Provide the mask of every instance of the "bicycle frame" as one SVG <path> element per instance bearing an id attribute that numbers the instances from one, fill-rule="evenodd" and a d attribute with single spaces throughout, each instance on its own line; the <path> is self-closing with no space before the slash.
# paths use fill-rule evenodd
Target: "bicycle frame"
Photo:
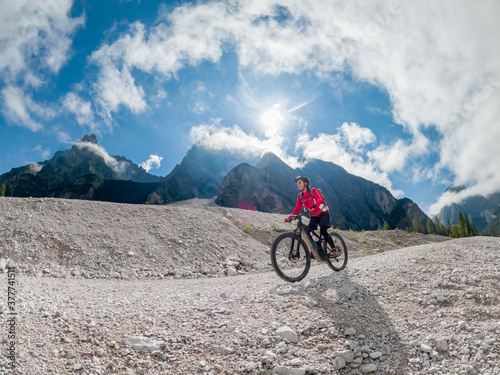
<path id="1" fill-rule="evenodd" d="M 302 216 L 303 215 L 299 214 L 294 217 L 298 220 L 297 228 L 293 231 L 299 238 L 299 243 L 302 238 L 302 234 L 305 230 L 306 235 L 304 240 L 309 248 L 310 252 L 315 251 L 317 254 L 319 250 L 317 243 L 321 243 L 323 236 L 315 230 L 312 230 L 306 225 L 302 222 Z M 317 238 L 316 241 L 313 237 L 313 234 Z M 292 242 L 292 248 L 293 246 L 293 240 Z M 298 251 L 298 245 L 297 247 L 297 253 Z M 291 250 L 292 253 L 292 249 Z"/>

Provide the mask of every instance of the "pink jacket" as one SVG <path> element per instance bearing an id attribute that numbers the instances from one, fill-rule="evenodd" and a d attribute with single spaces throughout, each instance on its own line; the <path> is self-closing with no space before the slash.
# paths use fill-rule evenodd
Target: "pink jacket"
<path id="1" fill-rule="evenodd" d="M 320 192 L 316 188 L 312 188 L 310 192 L 302 193 L 302 192 L 298 194 L 297 203 L 292 215 L 299 213 L 303 206 L 310 211 L 311 216 L 315 216 L 315 217 L 319 216 L 324 212 L 328 212 L 328 208 Z M 323 211 L 319 206 L 324 205 Z"/>

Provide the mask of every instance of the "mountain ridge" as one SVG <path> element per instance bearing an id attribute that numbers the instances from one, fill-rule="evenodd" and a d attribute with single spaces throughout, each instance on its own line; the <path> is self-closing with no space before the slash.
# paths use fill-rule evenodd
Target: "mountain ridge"
<path id="1" fill-rule="evenodd" d="M 165 204 L 194 198 L 205 199 L 217 196 L 216 204 L 228 207 L 236 207 L 267 212 L 290 213 L 296 205 L 297 189 L 293 180 L 298 175 L 305 175 L 311 178 L 312 186 L 321 188 L 330 206 L 333 226 L 357 230 L 365 229 L 370 230 L 383 226 L 386 220 L 392 228 L 413 227 L 412 219 L 417 218 L 424 228 L 427 217 L 410 199 L 398 200 L 386 189 L 372 182 L 350 174 L 341 167 L 332 163 L 319 160 L 311 160 L 301 168 L 292 168 L 277 156 L 267 152 L 261 157 L 225 150 L 211 150 L 196 144 L 189 150 L 181 162 L 165 177 L 153 176 L 123 156 L 110 156 L 98 143 L 95 134 L 85 136 L 68 150 L 57 151 L 51 159 L 14 169 L 0 177 L 0 184 L 6 183 L 6 196 L 30 197 L 48 197 L 107 201 L 121 203 L 148 204 Z"/>
<path id="2" fill-rule="evenodd" d="M 468 218 L 476 227 L 480 233 L 484 232 L 496 218 L 500 217 L 500 191 L 487 196 L 477 195 L 471 196 L 458 203 L 452 203 L 442 208 L 436 217 L 445 225 L 451 225 L 458 224 L 458 213 L 467 214 Z M 449 189 L 448 187 L 447 191 L 460 191 L 465 189 L 465 187 L 457 187 Z"/>
<path id="3" fill-rule="evenodd" d="M 209 150 L 199 145 L 195 144 L 185 155 L 180 164 L 176 165 L 172 171 L 164 178 L 164 182 L 148 197 L 147 203 L 154 204 L 164 204 L 187 199 L 198 198 L 204 199 L 211 198 L 217 194 L 221 183 L 224 177 L 232 168 L 241 163 L 246 161 L 251 162 L 255 162 L 256 158 L 251 156 L 239 153 L 231 153 L 228 149 L 224 150 Z"/>
<path id="4" fill-rule="evenodd" d="M 78 199 L 93 199 L 97 196 L 111 197 L 111 201 L 122 203 L 139 203 L 142 193 L 137 195 L 137 191 L 141 191 L 144 187 L 139 184 L 148 184 L 150 190 L 154 190 L 157 184 L 162 182 L 163 178 L 149 174 L 145 170 L 123 156 L 110 156 L 97 142 L 95 134 L 86 135 L 69 149 L 55 152 L 52 158 L 38 163 L 31 163 L 23 167 L 13 168 L 8 172 L 0 176 L 0 184 L 5 183 L 6 187 L 6 195 L 21 197 L 48 197 Z M 109 185 L 106 181 L 115 181 L 113 187 L 122 190 L 128 185 L 126 194 L 114 197 Z"/>
<path id="5" fill-rule="evenodd" d="M 428 218 L 413 201 L 407 198 L 397 200 L 386 188 L 357 176 L 350 174 L 341 167 L 332 163 L 319 160 L 311 160 L 301 168 L 293 169 L 276 156 L 265 154 L 260 162 L 254 167 L 247 164 L 240 165 L 229 172 L 222 183 L 216 203 L 222 206 L 251 209 L 267 212 L 291 213 L 296 204 L 298 192 L 293 179 L 299 175 L 306 175 L 311 181 L 311 187 L 321 188 L 330 208 L 331 220 L 334 227 L 357 230 L 366 229 L 376 229 L 386 222 L 393 228 L 413 228 L 413 219 L 417 218 L 424 227 Z"/>

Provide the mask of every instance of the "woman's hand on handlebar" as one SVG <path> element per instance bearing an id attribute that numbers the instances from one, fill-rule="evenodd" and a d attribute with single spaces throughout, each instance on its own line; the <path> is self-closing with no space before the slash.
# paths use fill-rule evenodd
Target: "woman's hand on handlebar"
<path id="1" fill-rule="evenodd" d="M 300 213 L 298 214 L 294 214 L 290 215 L 286 218 L 284 220 L 285 223 L 290 223 L 294 220 L 296 219 L 300 219 L 301 215 Z"/>

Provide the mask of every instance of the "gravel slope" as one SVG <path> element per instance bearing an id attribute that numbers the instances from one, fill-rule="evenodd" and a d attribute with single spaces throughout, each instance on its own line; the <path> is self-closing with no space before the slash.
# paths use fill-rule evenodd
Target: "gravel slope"
<path id="1" fill-rule="evenodd" d="M 385 238 L 374 232 L 350 239 L 353 243 L 366 241 L 366 248 L 353 252 L 361 255 L 371 250 L 374 255 L 351 259 L 345 272 L 332 273 L 325 264 L 314 266 L 306 279 L 298 284 L 286 284 L 273 273 L 264 271 L 268 249 L 265 245 L 269 217 L 244 211 L 215 208 L 125 206 L 102 203 L 43 200 L 2 200 L 1 258 L 10 257 L 10 265 L 20 264 L 15 280 L 16 342 L 17 371 L 21 374 L 359 374 L 500 374 L 500 314 L 498 286 L 500 278 L 500 238 L 481 237 L 430 243 L 382 252 L 381 244 L 396 244 L 388 237 L 397 235 L 400 242 L 408 238 L 404 232 L 390 231 Z M 219 265 L 221 276 L 231 267 L 244 274 L 236 277 L 201 277 L 186 266 L 186 275 L 174 274 L 163 279 L 155 274 L 154 263 L 165 258 L 186 265 L 192 258 L 185 259 L 179 249 L 190 250 L 195 243 L 208 250 L 214 244 L 222 243 L 207 264 Z M 178 218 L 179 212 L 192 218 L 179 228 L 175 220 L 154 223 L 164 230 L 172 228 L 173 235 L 190 228 L 206 236 L 203 241 L 182 239 L 174 251 L 159 255 L 147 244 L 145 251 L 139 245 L 155 237 L 135 228 L 146 215 Z M 12 373 L 6 353 L 9 343 L 9 305 L 5 291 L 0 297 L 1 344 L 0 373 Z M 113 278 L 98 267 L 112 259 L 116 265 L 138 273 L 127 280 Z M 63 240 L 66 235 L 79 245 L 69 250 L 56 247 L 55 238 Z M 0 272 L 0 289 L 7 290 L 9 276 Z M 124 241 L 128 229 L 138 239 L 133 245 Z M 243 220 L 252 227 L 251 236 L 240 229 Z M 240 260 L 229 262 L 236 249 L 241 249 Z M 117 248 L 124 248 L 122 258 L 112 256 Z M 230 244 L 231 236 L 240 236 L 237 245 Z M 74 269 L 81 269 L 84 275 L 70 276 Z M 207 230 L 197 225 L 210 219 Z M 137 268 L 145 259 L 148 270 Z M 64 257 L 65 251 L 75 251 L 71 258 Z M 45 273 L 35 264 L 44 261 Z M 375 238 L 376 245 L 368 245 L 370 238 Z M 247 259 L 255 259 L 254 265 L 247 265 Z M 96 257 L 106 260 L 98 266 Z M 166 243 L 158 240 L 160 249 Z M 102 247 L 94 241 L 104 241 Z"/>
<path id="2" fill-rule="evenodd" d="M 118 278 L 126 279 L 135 278 L 191 277 L 222 276 L 229 274 L 271 270 L 268 253 L 271 244 L 281 231 L 290 230 L 289 224 L 283 224 L 284 215 L 218 207 L 191 206 L 192 201 L 163 206 L 130 205 L 77 200 L 0 198 L 0 258 L 9 258 L 18 264 L 20 272 L 30 275 L 49 275 L 55 277 Z M 431 243 L 449 239 L 441 236 L 427 236 L 396 231 L 352 232 L 342 232 L 352 257 L 362 256 L 417 244 Z"/>

